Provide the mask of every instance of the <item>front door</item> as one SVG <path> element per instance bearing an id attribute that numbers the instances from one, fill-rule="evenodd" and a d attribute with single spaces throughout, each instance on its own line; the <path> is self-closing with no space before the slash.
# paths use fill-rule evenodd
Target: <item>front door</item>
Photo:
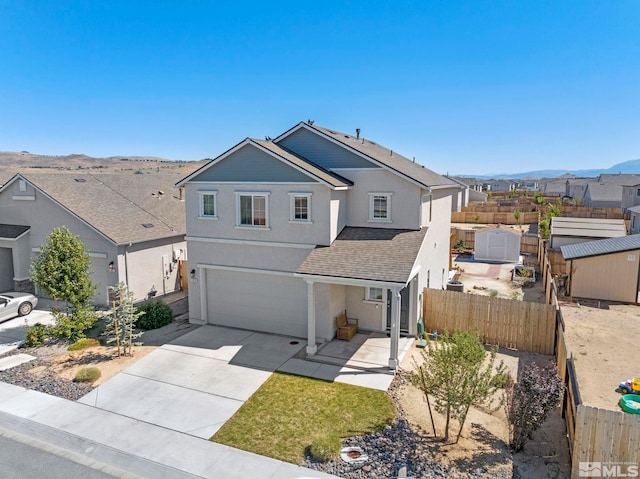
<path id="1" fill-rule="evenodd" d="M 400 320 L 400 329 L 401 333 L 409 334 L 409 288 L 405 286 L 400 292 L 401 297 Z M 387 290 L 387 331 L 389 331 L 391 326 L 391 308 L 392 294 L 393 294 L 391 290 Z"/>

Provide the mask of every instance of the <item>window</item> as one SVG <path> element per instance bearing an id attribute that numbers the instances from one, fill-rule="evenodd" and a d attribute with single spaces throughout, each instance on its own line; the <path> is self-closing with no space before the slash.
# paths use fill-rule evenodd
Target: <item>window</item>
<path id="1" fill-rule="evenodd" d="M 636 192 L 636 195 L 639 196 L 640 196 L 640 188 L 638 188 Z"/>
<path id="2" fill-rule="evenodd" d="M 391 222 L 391 193 L 369 193 L 370 203 L 370 210 L 369 221 Z"/>
<path id="3" fill-rule="evenodd" d="M 241 227 L 259 227 L 268 228 L 268 194 L 264 193 L 237 193 L 238 201 L 238 213 L 237 224 Z"/>
<path id="4" fill-rule="evenodd" d="M 290 193 L 290 221 L 298 223 L 311 223 L 311 193 Z"/>
<path id="5" fill-rule="evenodd" d="M 367 287 L 366 290 L 366 295 L 365 299 L 368 301 L 372 301 L 381 302 L 383 301 L 383 288 L 373 287 Z"/>
<path id="6" fill-rule="evenodd" d="M 199 191 L 200 202 L 200 206 L 199 217 L 202 218 L 213 219 L 217 219 L 217 191 Z"/>
<path id="7" fill-rule="evenodd" d="M 26 192 L 27 190 L 27 188 L 26 181 L 21 179 L 19 181 L 19 191 L 22 192 Z"/>

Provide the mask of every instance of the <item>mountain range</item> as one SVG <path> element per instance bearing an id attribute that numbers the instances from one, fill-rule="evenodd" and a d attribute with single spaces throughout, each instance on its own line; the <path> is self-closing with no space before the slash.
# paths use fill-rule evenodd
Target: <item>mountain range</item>
<path id="1" fill-rule="evenodd" d="M 534 178 L 550 178 L 568 174 L 574 175 L 580 177 L 596 177 L 602 174 L 640 174 L 640 159 L 636 159 L 616 164 L 608 168 L 575 170 L 559 169 L 536 170 L 517 173 L 507 174 L 477 175 L 457 175 L 464 177 L 473 177 L 479 179 L 511 179 Z"/>

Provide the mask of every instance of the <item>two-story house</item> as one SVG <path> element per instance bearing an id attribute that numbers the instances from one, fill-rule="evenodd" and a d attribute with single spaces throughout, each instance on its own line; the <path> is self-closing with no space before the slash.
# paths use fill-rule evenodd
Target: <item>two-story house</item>
<path id="1" fill-rule="evenodd" d="M 300 123 L 273 140 L 246 139 L 176 184 L 185 188 L 187 235 L 191 281 L 189 298 L 190 322 L 215 324 L 307 338 L 307 354 L 316 354 L 318 344 L 335 338 L 335 318 L 346 309 L 350 317 L 358 317 L 360 329 L 391 332 L 390 368 L 397 367 L 399 332 L 415 333 L 422 306 L 423 287 L 443 288 L 448 276 L 448 264 L 451 197 L 460 187 L 450 180 L 370 140 L 327 129 L 310 123 Z"/>

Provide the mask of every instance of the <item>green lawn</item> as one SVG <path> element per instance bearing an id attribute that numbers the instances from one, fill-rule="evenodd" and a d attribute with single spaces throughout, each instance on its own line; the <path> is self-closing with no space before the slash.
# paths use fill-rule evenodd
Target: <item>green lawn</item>
<path id="1" fill-rule="evenodd" d="M 279 373 L 274 373 L 262 386 L 210 440 L 248 451 L 297 464 L 301 462 L 306 447 L 310 446 L 317 433 L 334 433 L 341 437 L 360 435 L 380 430 L 392 422 L 396 414 L 395 406 L 385 392 L 366 388 Z"/>

